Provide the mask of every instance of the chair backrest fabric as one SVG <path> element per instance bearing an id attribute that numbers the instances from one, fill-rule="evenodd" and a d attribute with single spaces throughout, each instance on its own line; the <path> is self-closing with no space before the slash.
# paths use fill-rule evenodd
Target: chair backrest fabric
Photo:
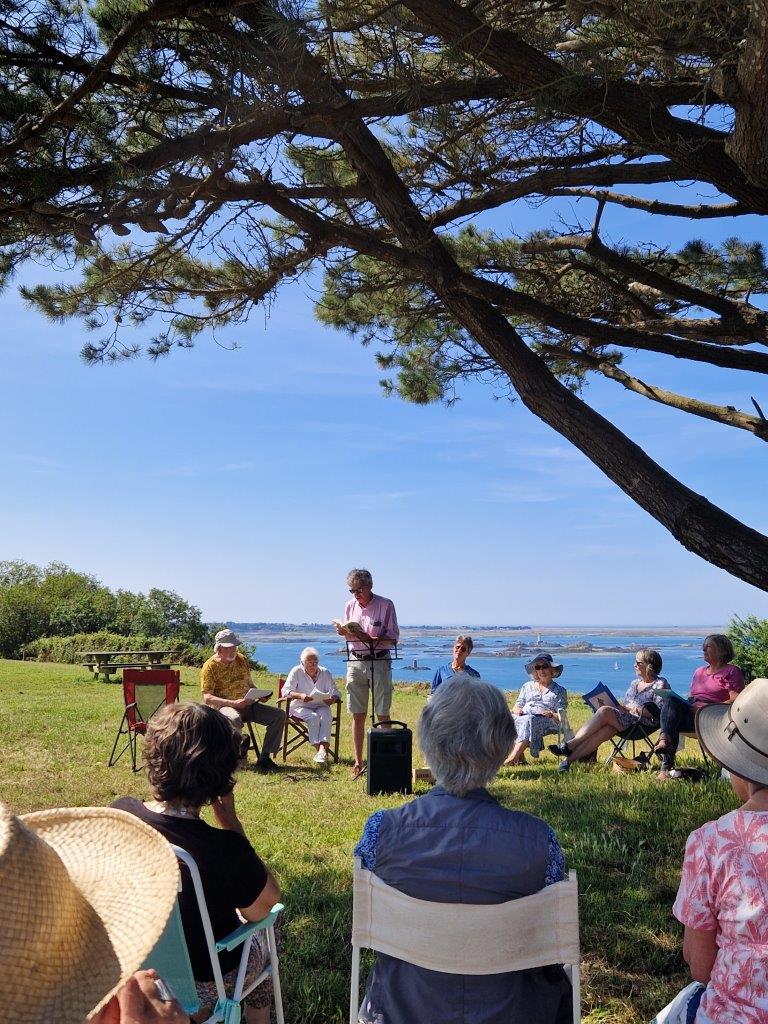
<path id="1" fill-rule="evenodd" d="M 362 867 L 356 858 L 353 879 L 353 912 L 352 945 L 370 948 L 427 969 L 451 974 L 484 975 L 531 969 L 551 964 L 578 964 L 580 960 L 577 878 L 573 871 L 567 880 L 547 887 L 535 894 L 499 904 L 479 905 L 423 901 L 399 892 Z"/>
<path id="2" fill-rule="evenodd" d="M 178 700 L 180 687 L 180 671 L 173 669 L 123 669 L 123 693 L 127 714 L 127 723 L 130 729 L 135 729 L 138 724 L 146 723 L 164 705 Z"/>
<path id="3" fill-rule="evenodd" d="M 196 1013 L 200 1007 L 182 923 L 179 906 L 177 902 L 162 935 L 142 966 L 154 968 L 166 982 L 184 1010 L 190 1016 Z"/>

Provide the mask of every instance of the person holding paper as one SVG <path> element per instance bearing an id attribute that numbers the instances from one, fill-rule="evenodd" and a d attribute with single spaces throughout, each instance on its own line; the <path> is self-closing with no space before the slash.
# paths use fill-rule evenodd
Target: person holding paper
<path id="1" fill-rule="evenodd" d="M 537 758 L 543 747 L 544 736 L 558 731 L 561 712 L 567 711 L 568 698 L 566 689 L 553 681 L 562 674 L 563 665 L 555 663 L 551 654 L 541 652 L 525 665 L 525 670 L 534 678 L 523 685 L 511 711 L 516 717 L 516 741 L 504 764 L 510 766 L 525 764 L 524 751 L 529 748 L 532 757 Z"/>
<path id="2" fill-rule="evenodd" d="M 201 671 L 201 686 L 203 703 L 219 711 L 227 718 L 234 729 L 241 735 L 245 720 L 267 726 L 261 754 L 256 768 L 264 774 L 279 770 L 271 755 L 279 750 L 285 721 L 284 710 L 263 704 L 271 695 L 271 691 L 254 689 L 249 663 L 246 657 L 237 649 L 241 641 L 231 629 L 222 629 L 215 635 L 214 654 L 204 664 Z M 245 756 L 250 740 L 245 736 L 242 740 L 241 755 Z"/>
<path id="3" fill-rule="evenodd" d="M 648 648 L 639 648 L 635 655 L 635 667 L 636 677 L 627 690 L 622 704 L 605 703 L 598 707 L 590 720 L 566 743 L 548 745 L 550 751 L 564 758 L 559 767 L 560 772 L 569 770 L 571 763 L 584 759 L 596 751 L 600 745 L 619 733 L 642 721 L 649 727 L 658 726 L 663 701 L 658 691 L 670 688 L 667 680 L 661 676 L 662 660 L 660 653 Z"/>
<path id="4" fill-rule="evenodd" d="M 290 717 L 302 720 L 307 726 L 309 741 L 316 749 L 316 754 L 313 760 L 320 764 L 327 764 L 332 720 L 331 706 L 341 700 L 339 692 L 329 670 L 319 665 L 319 654 L 315 648 L 307 647 L 300 654 L 300 664 L 292 668 L 282 687 L 281 697 L 293 699 L 290 709 Z"/>
<path id="5" fill-rule="evenodd" d="M 357 778 L 363 770 L 363 746 L 369 694 L 373 688 L 374 709 L 379 722 L 385 723 L 391 720 L 392 682 L 391 651 L 399 640 L 399 630 L 394 604 L 390 599 L 374 594 L 372 574 L 366 569 L 352 569 L 347 576 L 347 584 L 352 598 L 345 606 L 344 621 L 332 620 L 338 634 L 348 641 L 349 658 L 346 683 L 348 709 L 353 718 L 353 738 L 354 756 L 353 777 Z"/>

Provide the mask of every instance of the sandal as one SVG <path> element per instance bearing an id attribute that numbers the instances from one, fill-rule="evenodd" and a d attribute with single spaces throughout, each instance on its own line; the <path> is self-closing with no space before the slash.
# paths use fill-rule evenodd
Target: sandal
<path id="1" fill-rule="evenodd" d="M 364 772 L 367 766 L 363 763 L 353 765 L 351 774 L 353 781 L 360 777 Z"/>

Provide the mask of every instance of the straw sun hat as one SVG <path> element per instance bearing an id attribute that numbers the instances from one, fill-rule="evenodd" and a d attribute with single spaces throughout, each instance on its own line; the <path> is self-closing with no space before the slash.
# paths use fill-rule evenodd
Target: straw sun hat
<path id="1" fill-rule="evenodd" d="M 57 809 L 14 817 L 7 807 L 0 805 L 0 1019 L 17 1024 L 81 1024 L 94 1011 L 101 1008 L 138 968 L 154 946 L 170 915 L 177 893 L 178 865 L 170 846 L 161 835 L 134 816 L 116 809 L 96 808 Z"/>
<path id="2" fill-rule="evenodd" d="M 696 727 L 701 743 L 712 757 L 726 768 L 743 778 L 758 784 L 768 786 L 768 679 L 761 678 L 754 680 L 743 690 L 732 704 L 707 705 L 697 712 Z"/>

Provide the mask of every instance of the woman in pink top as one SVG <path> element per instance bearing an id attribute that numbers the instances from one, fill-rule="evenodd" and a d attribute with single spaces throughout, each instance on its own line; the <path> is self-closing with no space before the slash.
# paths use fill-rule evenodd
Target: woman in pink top
<path id="1" fill-rule="evenodd" d="M 730 771 L 732 786 L 744 805 L 693 832 L 687 841 L 682 878 L 673 912 L 685 927 L 683 953 L 694 980 L 706 986 L 693 997 L 701 999 L 694 1017 L 690 1004 L 686 1019 L 697 1024 L 766 1024 L 768 1020 L 768 809 L 768 679 L 757 679 L 730 703 L 705 706 L 698 714 L 696 726 L 700 742 L 713 758 Z"/>
<path id="2" fill-rule="evenodd" d="M 661 734 L 656 750 L 661 754 L 662 762 L 659 779 L 665 782 L 674 766 L 676 750 L 681 732 L 692 732 L 695 727 L 695 714 L 698 709 L 711 704 L 730 704 L 744 688 L 744 679 L 740 669 L 730 663 L 734 655 L 734 649 L 728 637 L 720 634 L 706 636 L 702 648 L 704 659 L 707 664 L 696 670 L 691 683 L 691 693 L 688 703 L 673 696 L 664 701 L 660 719 Z"/>

